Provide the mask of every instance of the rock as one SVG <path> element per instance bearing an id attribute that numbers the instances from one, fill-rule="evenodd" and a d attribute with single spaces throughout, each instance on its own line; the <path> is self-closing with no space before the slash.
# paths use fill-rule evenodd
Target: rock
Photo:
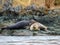
<path id="1" fill-rule="evenodd" d="M 32 36 L 33 33 L 31 31 L 24 29 L 25 30 L 22 29 L 20 30 L 15 30 L 13 34 L 13 35 L 18 36 Z"/>

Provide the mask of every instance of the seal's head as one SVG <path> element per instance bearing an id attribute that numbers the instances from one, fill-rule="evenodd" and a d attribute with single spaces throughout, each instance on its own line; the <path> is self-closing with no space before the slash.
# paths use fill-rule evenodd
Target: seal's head
<path id="1" fill-rule="evenodd" d="M 40 25 L 38 23 L 34 23 L 30 26 L 30 30 L 40 30 Z"/>

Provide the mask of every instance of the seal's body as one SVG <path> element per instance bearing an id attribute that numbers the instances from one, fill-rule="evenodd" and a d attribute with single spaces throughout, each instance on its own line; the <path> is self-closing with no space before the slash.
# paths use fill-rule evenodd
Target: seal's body
<path id="1" fill-rule="evenodd" d="M 24 29 L 25 27 L 25 26 L 29 25 L 29 21 L 27 21 L 23 20 L 25 21 L 20 21 L 14 24 L 7 26 L 3 27 L 2 30 L 7 29 Z"/>
<path id="2" fill-rule="evenodd" d="M 14 24 L 7 26 L 6 26 L 0 29 L 3 29 L 1 30 L 8 29 L 24 29 L 28 26 L 34 23 L 36 21 L 32 20 L 24 20 L 20 21 L 16 23 L 13 25 Z"/>

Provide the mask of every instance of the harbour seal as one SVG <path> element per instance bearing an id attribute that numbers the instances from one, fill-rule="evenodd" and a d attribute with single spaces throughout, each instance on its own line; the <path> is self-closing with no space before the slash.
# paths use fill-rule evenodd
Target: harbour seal
<path id="1" fill-rule="evenodd" d="M 26 27 L 31 25 L 37 21 L 33 20 L 23 20 L 21 21 L 20 21 L 14 24 L 6 26 L 1 28 L 1 30 L 7 29 L 11 29 L 9 30 L 14 29 L 25 29 Z"/>
<path id="2" fill-rule="evenodd" d="M 30 26 L 30 30 L 43 30 L 47 31 L 47 26 L 44 25 L 38 22 L 35 23 Z"/>

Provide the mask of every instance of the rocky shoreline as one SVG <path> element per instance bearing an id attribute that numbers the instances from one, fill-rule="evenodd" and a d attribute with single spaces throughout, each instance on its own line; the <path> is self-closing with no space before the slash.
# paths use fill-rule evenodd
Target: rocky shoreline
<path id="1" fill-rule="evenodd" d="M 10 25 L 22 20 L 29 20 L 33 19 L 47 26 L 48 27 L 49 27 L 48 31 L 49 29 L 49 32 L 41 31 L 32 31 L 24 29 L 23 31 L 23 29 L 19 30 L 4 30 L 3 32 L 0 30 L 1 33 L 0 34 L 5 35 L 16 35 L 20 36 L 18 35 L 23 36 L 21 35 L 25 36 L 23 35 L 28 36 L 33 35 L 31 36 L 35 35 L 34 36 L 42 35 L 40 34 L 45 35 L 60 35 L 60 12 L 59 14 L 60 10 L 60 9 L 48 10 L 47 9 L 42 7 L 38 8 L 38 10 L 35 9 L 35 7 L 31 7 L 33 8 L 28 8 L 22 11 L 22 15 L 21 13 L 12 12 L 8 10 L 7 10 L 0 14 L 1 15 L 0 18 L 0 28 L 7 25 Z M 47 11 L 47 12 L 46 13 L 46 11 Z"/>

